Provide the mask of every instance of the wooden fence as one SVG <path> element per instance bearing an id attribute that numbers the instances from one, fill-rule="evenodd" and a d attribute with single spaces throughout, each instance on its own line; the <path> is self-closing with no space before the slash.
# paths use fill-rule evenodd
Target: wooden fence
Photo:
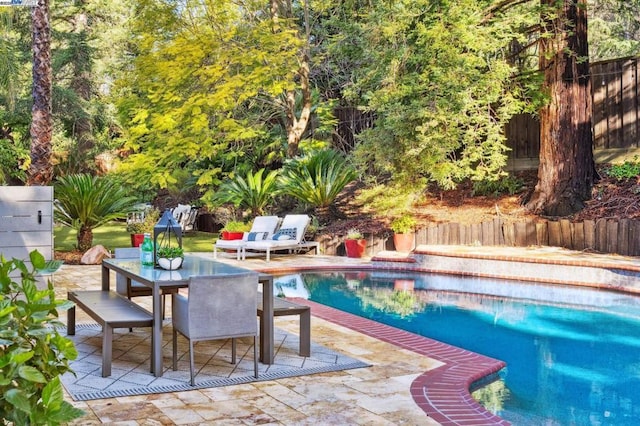
<path id="1" fill-rule="evenodd" d="M 524 222 L 508 223 L 498 219 L 475 224 L 443 223 L 427 223 L 416 232 L 416 244 L 441 245 L 515 246 L 519 247 L 534 246 L 547 246 L 562 247 L 573 250 L 583 250 L 632 256 L 640 256 L 640 220 L 616 219 L 587 220 L 582 222 L 533 220 Z M 391 235 L 367 235 L 367 255 L 374 255 L 381 250 L 394 250 Z M 343 239 L 324 235 L 318 238 L 323 253 L 333 255 L 344 255 Z"/>
<path id="2" fill-rule="evenodd" d="M 592 82 L 593 113 L 592 120 L 594 143 L 594 151 L 616 149 L 631 149 L 640 147 L 640 91 L 639 87 L 640 79 L 638 73 L 640 66 L 640 57 L 618 59 L 594 63 L 590 64 L 590 71 Z M 540 140 L 539 121 L 534 115 L 521 114 L 513 117 L 505 129 L 507 144 L 511 149 L 510 159 L 537 159 L 539 155 Z"/>

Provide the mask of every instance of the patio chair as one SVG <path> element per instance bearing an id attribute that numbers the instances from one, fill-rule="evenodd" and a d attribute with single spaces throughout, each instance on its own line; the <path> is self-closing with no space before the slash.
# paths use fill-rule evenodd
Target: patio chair
<path id="1" fill-rule="evenodd" d="M 134 297 L 145 296 L 152 296 L 152 289 L 136 281 L 132 281 L 127 285 L 127 278 L 120 274 L 116 274 L 116 292 L 126 297 L 130 300 Z M 140 248 L 136 247 L 126 248 L 116 248 L 114 251 L 115 258 L 124 259 L 140 259 Z M 177 292 L 177 289 L 167 288 L 162 288 L 162 308 L 163 306 L 162 318 L 165 319 L 165 310 L 166 294 L 172 294 Z"/>
<path id="2" fill-rule="evenodd" d="M 281 219 L 277 216 L 257 216 L 253 222 L 250 231 L 243 234 L 242 240 L 217 240 L 213 246 L 214 254 L 214 258 L 217 258 L 217 249 L 227 249 L 236 251 L 236 259 L 240 261 L 243 246 L 252 239 L 254 240 L 258 239 L 263 240 L 270 238 L 275 232 Z"/>
<path id="3" fill-rule="evenodd" d="M 278 231 L 272 235 L 270 239 L 259 241 L 247 241 L 242 247 L 242 259 L 246 259 L 246 251 L 266 252 L 266 261 L 270 262 L 270 255 L 272 251 L 288 249 L 290 251 L 303 248 L 314 247 L 318 250 L 318 244 L 314 242 L 306 242 L 304 238 L 306 231 L 311 219 L 308 215 L 300 214 L 291 214 L 284 217 Z"/>
<path id="4" fill-rule="evenodd" d="M 243 337 L 253 337 L 254 357 L 254 376 L 258 379 L 258 354 L 256 340 L 258 333 L 258 328 L 256 319 L 257 305 L 258 274 L 252 271 L 240 274 L 208 276 L 195 276 L 190 278 L 188 290 L 188 296 L 178 293 L 173 296 L 172 303 L 173 341 L 173 371 L 177 370 L 177 334 L 179 333 L 189 340 L 190 385 L 195 386 L 194 359 L 194 343 L 200 341 L 226 339 L 231 338 L 232 349 L 231 360 L 232 365 L 236 363 L 236 338 Z"/>

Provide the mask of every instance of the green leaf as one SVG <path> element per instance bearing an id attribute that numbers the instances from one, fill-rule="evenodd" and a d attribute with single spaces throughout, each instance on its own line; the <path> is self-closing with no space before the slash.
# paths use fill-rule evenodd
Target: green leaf
<path id="1" fill-rule="evenodd" d="M 46 267 L 46 262 L 44 257 L 41 253 L 36 250 L 35 250 L 29 253 L 31 262 L 36 270 L 42 269 Z"/>
<path id="2" fill-rule="evenodd" d="M 45 377 L 37 368 L 30 366 L 21 366 L 18 370 L 19 376 L 29 381 L 39 383 L 46 383 L 47 381 Z"/>
<path id="3" fill-rule="evenodd" d="M 29 396 L 23 391 L 19 389 L 9 389 L 4 395 L 5 399 L 18 409 L 27 413 L 31 412 L 31 408 L 29 400 Z"/>

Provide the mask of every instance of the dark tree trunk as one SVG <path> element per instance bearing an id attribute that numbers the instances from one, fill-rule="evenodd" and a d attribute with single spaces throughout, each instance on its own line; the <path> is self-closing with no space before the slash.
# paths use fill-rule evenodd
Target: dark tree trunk
<path id="1" fill-rule="evenodd" d="M 550 98 L 549 104 L 540 111 L 541 132 L 540 151 L 540 165 L 538 171 L 538 182 L 527 207 L 530 211 L 551 216 L 566 216 L 583 209 L 585 200 L 589 199 L 596 174 L 592 148 L 592 104 L 588 57 L 586 0 L 565 0 L 562 6 L 553 8 L 557 0 L 541 0 L 544 11 L 542 17 L 543 32 L 550 35 L 540 41 L 540 67 L 544 74 L 544 87 Z"/>
<path id="2" fill-rule="evenodd" d="M 50 49 L 51 41 L 49 18 L 49 0 L 38 0 L 37 5 L 32 8 L 33 66 L 32 70 L 33 76 L 33 84 L 32 93 L 33 97 L 32 120 L 30 131 L 31 139 L 31 164 L 28 171 L 28 185 L 47 185 L 51 182 L 53 175 L 53 168 L 51 160 L 52 123 L 51 102 L 52 84 L 51 53 Z"/>
<path id="3" fill-rule="evenodd" d="M 93 237 L 92 228 L 82 225 L 78 231 L 77 237 L 78 249 L 83 252 L 86 251 L 92 247 Z"/>

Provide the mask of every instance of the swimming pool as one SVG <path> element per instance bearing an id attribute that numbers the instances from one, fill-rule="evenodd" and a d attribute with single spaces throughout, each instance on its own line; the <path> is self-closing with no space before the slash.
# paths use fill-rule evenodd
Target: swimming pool
<path id="1" fill-rule="evenodd" d="M 451 276 L 366 271 L 362 272 L 309 272 L 279 277 L 274 282 L 276 294 L 290 297 L 303 297 L 322 304 L 505 361 L 508 367 L 501 372 L 499 381 L 473 394 L 488 409 L 517 425 L 566 425 L 570 424 L 627 425 L 640 425 L 640 317 L 640 298 L 617 293 L 581 288 Z"/>

